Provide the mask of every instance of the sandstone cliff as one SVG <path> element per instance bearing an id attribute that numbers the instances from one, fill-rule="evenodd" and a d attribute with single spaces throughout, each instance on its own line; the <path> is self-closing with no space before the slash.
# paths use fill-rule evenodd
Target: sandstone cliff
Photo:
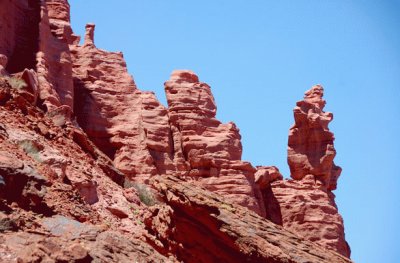
<path id="1" fill-rule="evenodd" d="M 345 240 L 343 222 L 335 204 L 333 192 L 342 169 L 334 164 L 333 134 L 327 129 L 333 114 L 324 112 L 323 88 L 318 85 L 309 90 L 294 109 L 295 125 L 290 129 L 288 159 L 292 179 L 286 181 L 275 166 L 254 167 L 241 159 L 242 148 L 239 130 L 234 123 L 223 124 L 215 118 L 217 107 L 210 87 L 189 70 L 175 70 L 165 84 L 168 106 L 164 107 L 151 92 L 140 91 L 128 71 L 122 53 L 105 51 L 96 47 L 93 23 L 87 25 L 83 44 L 79 43 L 80 37 L 73 34 L 70 24 L 70 7 L 67 0 L 30 1 L 26 0 L 6 1 L 0 1 L 0 238 L 0 255 L 5 262 L 127 262 L 135 260 L 153 262 L 244 262 L 349 262 L 350 250 Z"/>

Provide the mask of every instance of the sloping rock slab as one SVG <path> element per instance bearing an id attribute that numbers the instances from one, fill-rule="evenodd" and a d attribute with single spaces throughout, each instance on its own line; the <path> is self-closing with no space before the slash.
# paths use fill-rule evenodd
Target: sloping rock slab
<path id="1" fill-rule="evenodd" d="M 263 218 L 246 208 L 228 203 L 221 197 L 176 177 L 165 176 L 163 177 L 155 177 L 152 181 L 153 186 L 159 191 L 161 199 L 172 208 L 171 220 L 158 220 L 155 212 L 152 217 L 153 222 L 145 222 L 150 232 L 157 233 L 157 224 L 161 229 L 163 222 L 170 225 L 171 232 L 161 240 L 165 246 L 170 242 L 170 248 L 179 260 L 186 262 L 283 262 L 293 263 L 298 262 L 307 263 L 320 262 L 352 262 L 335 252 L 327 250 L 313 242 L 307 241 Z M 159 215 L 165 217 L 165 212 Z M 159 234 L 158 238 L 162 239 Z"/>

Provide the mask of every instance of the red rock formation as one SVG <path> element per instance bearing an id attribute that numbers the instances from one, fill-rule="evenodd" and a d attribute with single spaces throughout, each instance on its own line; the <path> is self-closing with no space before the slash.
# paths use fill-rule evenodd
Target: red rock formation
<path id="1" fill-rule="evenodd" d="M 67 0 L 57 0 L 35 1 L 17 0 L 15 1 L 3 1 L 0 13 L 0 17 L 5 20 L 0 21 L 0 54 L 5 54 L 8 58 L 7 72 L 12 73 L 22 72 L 25 68 L 33 69 L 37 72 L 40 90 L 39 94 L 40 98 L 40 102 L 49 112 L 62 105 L 69 107 L 71 112 L 73 104 L 73 92 L 72 67 L 68 44 L 77 39 L 72 34 L 69 18 L 69 5 Z"/>
<path id="2" fill-rule="evenodd" d="M 161 251 L 166 250 L 172 252 L 180 260 L 184 262 L 322 262 L 351 262 L 348 259 L 334 252 L 327 250 L 316 244 L 302 239 L 243 207 L 229 203 L 219 195 L 194 186 L 175 177 L 157 177 L 152 181 L 155 187 L 160 193 L 162 199 L 167 205 L 157 206 L 150 210 L 145 221 L 146 226 L 155 237 L 163 242 L 158 244 L 157 249 Z M 301 242 L 301 246 L 293 245 Z"/>
<path id="3" fill-rule="evenodd" d="M 0 107 L 1 129 L 0 140 L 0 175 L 4 180 L 6 188 L 4 194 L 6 203 L 15 202 L 18 206 L 45 214 L 51 214 L 55 213 L 74 218 L 80 221 L 98 222 L 99 218 L 115 220 L 108 208 L 118 205 L 119 209 L 130 211 L 131 206 L 124 196 L 124 190 L 119 186 L 123 184 L 123 175 L 113 167 L 111 162 L 104 154 L 97 150 L 82 131 L 70 124 L 66 124 L 61 127 L 56 125 L 29 101 L 25 91 L 10 87 L 5 79 L 0 78 L 1 91 L 9 93 L 2 101 Z M 65 202 L 70 205 L 59 205 Z M 131 222 L 133 228 L 135 223 Z"/>
<path id="4" fill-rule="evenodd" d="M 147 207 L 137 200 L 152 197 L 137 193 L 133 188 L 123 189 L 118 181 L 118 172 L 112 169 L 111 161 L 93 146 L 81 130 L 67 123 L 61 127 L 56 125 L 30 102 L 24 99 L 26 95 L 9 86 L 6 79 L 0 78 L 0 90 L 10 94 L 0 105 L 0 116 L 3 121 L 0 126 L 0 208 L 0 239 L 2 243 L 0 254 L 6 256 L 9 263 L 18 260 L 23 262 L 51 260 L 67 261 L 95 261 L 120 262 L 134 260 L 149 262 L 212 262 L 218 260 L 233 262 L 249 261 L 257 262 L 351 262 L 341 256 L 300 238 L 250 211 L 196 186 L 194 181 L 188 182 L 172 177 L 154 179 L 154 186 L 163 204 Z M 154 250 L 143 241 L 143 237 L 159 251 Z"/>
<path id="5" fill-rule="evenodd" d="M 297 102 L 297 106 L 294 109 L 295 124 L 290 128 L 288 146 L 288 162 L 291 173 L 291 177 L 297 180 L 304 178 L 305 175 L 311 174 L 315 176 L 317 180 L 321 182 L 323 186 L 331 190 L 336 189 L 336 183 L 342 169 L 335 165 L 333 161 L 336 154 L 333 144 L 334 139 L 334 135 L 329 131 L 328 126 L 329 122 L 333 119 L 332 113 L 322 111 L 326 103 L 323 97 L 323 87 L 317 84 L 305 93 L 304 100 Z"/>
<path id="6" fill-rule="evenodd" d="M 10 59 L 6 70 L 10 73 L 14 73 L 19 72 L 27 68 L 31 69 L 35 68 L 36 62 L 35 56 L 38 49 L 39 42 L 38 42 L 40 14 L 40 5 L 39 1 L 14 0 L 16 1 L 2 1 L 0 11 L 0 53 L 5 55 Z"/>
<path id="7" fill-rule="evenodd" d="M 257 194 L 254 182 L 254 175 L 255 169 L 250 163 L 241 161 L 242 148 L 239 131 L 234 123 L 223 124 L 215 118 L 216 112 L 216 105 L 210 87 L 205 83 L 200 82 L 198 78 L 193 72 L 185 70 L 181 70 L 172 72 L 170 80 L 165 83 L 165 90 L 169 107 L 168 109 L 171 126 L 175 127 L 180 133 L 180 137 L 183 155 L 190 166 L 188 175 L 193 178 L 199 183 L 208 189 L 226 197 L 229 200 L 249 208 L 262 214 L 263 210 L 257 200 Z"/>
<path id="8" fill-rule="evenodd" d="M 128 73 L 122 53 L 109 52 L 96 48 L 94 42 L 94 25 L 90 24 L 86 26 L 86 34 L 83 46 L 71 45 L 74 67 L 73 74 L 75 83 L 76 97 L 74 111 L 79 124 L 85 131 L 93 142 L 113 160 L 116 167 L 129 177 L 136 180 L 145 181 L 155 174 L 172 173 L 176 171 L 176 167 L 180 167 L 180 158 L 175 158 L 172 137 L 172 132 L 170 128 L 166 109 L 158 102 L 154 94 L 150 92 L 143 92 L 137 89 L 132 77 Z"/>
<path id="9" fill-rule="evenodd" d="M 39 51 L 36 56 L 38 77 L 40 85 L 40 98 L 46 110 L 50 112 L 63 105 L 69 108 L 70 113 L 73 108 L 74 92 L 72 74 L 72 64 L 69 46 L 77 38 L 72 35 L 72 30 L 70 26 L 69 5 L 67 0 L 47 0 L 42 2 L 41 7 L 41 18 L 39 26 Z"/>
<path id="10" fill-rule="evenodd" d="M 316 183 L 313 175 L 308 175 L 301 180 L 279 180 L 271 183 L 271 192 L 267 192 L 266 199 L 268 203 L 267 210 L 267 217 L 270 217 L 272 221 L 282 224 L 284 228 L 289 230 L 306 239 L 321 245 L 324 247 L 337 252 L 347 257 L 350 257 L 350 248 L 345 240 L 344 231 L 343 220 L 339 213 L 336 205 L 334 201 L 334 194 L 323 189 Z"/>
<path id="11" fill-rule="evenodd" d="M 246 260 L 276 262 L 349 262 L 337 254 L 322 249 L 319 245 L 347 256 L 350 251 L 344 239 L 343 221 L 337 211 L 333 193 L 341 169 L 334 164 L 333 134 L 327 129 L 333 115 L 323 112 L 322 87 L 317 86 L 311 89 L 295 109 L 295 124 L 290 131 L 288 157 L 293 180 L 284 180 L 276 167 L 255 167 L 241 160 L 242 148 L 239 131 L 234 123 L 223 124 L 215 118 L 216 106 L 210 87 L 204 83 L 191 71 L 175 71 L 165 85 L 169 108 L 162 107 L 153 93 L 140 91 L 129 74 L 122 53 L 105 51 L 95 47 L 94 34 L 95 24 L 87 24 L 84 45 L 79 44 L 79 37 L 73 34 L 70 24 L 70 7 L 67 0 L 52 0 L 38 1 L 16 0 L 0 1 L 0 234 L 0 255 L 7 255 L 11 260 L 34 261 L 126 261 L 135 259 L 161 262 L 182 260 L 186 262 L 223 260 L 233 262 Z M 89 240 L 86 236 L 71 239 L 69 231 L 56 236 L 53 225 L 65 223 L 69 226 L 87 227 L 96 232 Z M 318 245 L 303 240 L 237 205 L 242 205 Z M 172 178 L 157 178 L 154 191 L 142 184 L 157 175 L 164 176 L 173 175 L 183 178 L 188 182 Z M 161 200 L 169 204 L 146 207 L 157 202 L 156 190 Z M 144 239 L 165 256 L 160 255 L 143 243 Z M 214 192 L 226 199 L 221 199 L 207 191 Z M 18 242 L 22 238 L 30 239 L 27 243 Z M 142 222 L 146 217 L 146 229 Z M 84 222 L 84 226 L 72 220 Z M 27 250 L 20 250 L 26 244 Z"/>
<path id="12" fill-rule="evenodd" d="M 276 166 L 257 166 L 257 170 L 255 174 L 255 181 L 257 185 L 260 189 L 264 189 L 269 187 L 271 182 L 278 180 L 282 180 L 284 178 L 283 177 L 279 170 Z"/>
<path id="13" fill-rule="evenodd" d="M 0 249 L 1 261 L 5 263 L 20 262 L 113 262 L 174 262 L 161 255 L 142 240 L 129 237 L 119 232 L 107 230 L 101 227 L 83 224 L 63 216 L 56 216 L 40 220 L 36 218 L 33 219 L 37 227 L 35 231 L 27 232 L 13 232 L 4 234 L 0 234 L 0 239 L 2 242 Z M 4 217 L 2 221 L 10 222 L 14 222 L 10 217 Z"/>
<path id="14" fill-rule="evenodd" d="M 200 184 L 207 185 L 210 190 L 217 191 L 230 197 L 234 201 L 261 212 L 254 193 L 254 168 L 248 163 L 240 161 L 242 148 L 238 131 L 234 123 L 222 124 L 214 118 L 216 110 L 211 91 L 206 84 L 198 82 L 197 76 L 188 73 L 197 83 L 187 82 L 187 87 L 178 87 L 182 82 L 181 77 L 188 72 L 175 72 L 166 84 L 166 89 L 169 106 L 169 112 L 156 100 L 154 94 L 142 92 L 136 88 L 132 78 L 128 74 L 121 54 L 107 52 L 97 49 L 94 44 L 94 26 L 88 24 L 84 46 L 71 46 L 74 63 L 74 71 L 77 99 L 75 110 L 79 123 L 96 145 L 112 158 L 117 168 L 133 179 L 144 181 L 156 174 L 170 174 L 178 172 L 182 175 L 186 174 L 195 178 Z M 196 89 L 200 85 L 208 89 Z M 175 89 L 179 89 L 179 94 L 175 96 Z"/>
<path id="15" fill-rule="evenodd" d="M 270 187 L 264 187 L 262 192 L 266 205 L 266 213 L 268 218 L 303 237 L 348 257 L 350 256 L 350 248 L 345 240 L 343 220 L 338 211 L 334 199 L 334 194 L 330 191 L 336 189 L 336 183 L 342 169 L 333 163 L 335 152 L 333 145 L 334 135 L 328 130 L 328 124 L 333 118 L 332 113 L 324 112 L 325 100 L 323 100 L 323 86 L 317 85 L 306 92 L 303 101 L 299 101 L 294 109 L 295 123 L 289 133 L 288 161 L 293 180 L 277 180 L 271 183 Z"/>

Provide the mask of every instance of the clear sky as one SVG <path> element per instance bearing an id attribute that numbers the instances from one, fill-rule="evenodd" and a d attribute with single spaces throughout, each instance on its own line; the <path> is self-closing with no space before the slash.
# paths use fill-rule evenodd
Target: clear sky
<path id="1" fill-rule="evenodd" d="M 218 107 L 218 118 L 223 122 L 234 121 L 241 130 L 244 151 L 243 159 L 251 161 L 255 165 L 277 165 L 286 178 L 290 176 L 286 160 L 288 130 L 294 121 L 292 110 L 297 100 L 301 100 L 305 90 L 318 83 L 325 87 L 326 110 L 334 113 L 334 119 L 330 126 L 336 137 L 335 145 L 337 152 L 335 162 L 344 169 L 335 192 L 339 209 L 344 218 L 346 237 L 352 249 L 352 259 L 359 263 L 399 262 L 400 254 L 400 171 L 400 1 L 345 0 L 339 1 L 317 0 L 274 1 L 260 0 L 209 0 L 195 1 L 173 0 L 119 0 L 109 1 L 87 0 L 70 0 L 72 15 L 72 23 L 75 33 L 83 35 L 85 22 L 96 22 L 95 43 L 100 48 L 112 51 L 123 51 L 129 70 L 141 90 L 154 90 L 162 104 L 166 104 L 163 86 L 173 69 L 190 69 L 196 72 L 201 80 L 211 85 Z"/>

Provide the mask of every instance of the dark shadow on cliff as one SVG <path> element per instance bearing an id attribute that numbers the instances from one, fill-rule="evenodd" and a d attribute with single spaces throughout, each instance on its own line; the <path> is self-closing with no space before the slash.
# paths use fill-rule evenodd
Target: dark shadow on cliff
<path id="1" fill-rule="evenodd" d="M 283 224 L 281 211 L 279 203 L 273 192 L 271 187 L 269 187 L 262 191 L 262 195 L 263 195 L 266 212 L 266 218 L 276 224 L 281 225 Z"/>
<path id="2" fill-rule="evenodd" d="M 17 34 L 18 40 L 16 43 L 15 49 L 10 57 L 9 62 L 6 69 L 10 74 L 15 73 L 23 71 L 25 68 L 32 69 L 36 69 L 36 54 L 39 48 L 39 34 L 40 14 L 41 10 L 40 5 L 40 1 L 34 0 L 28 0 L 28 8 L 23 14 L 22 21 L 17 30 L 18 30 Z"/>

